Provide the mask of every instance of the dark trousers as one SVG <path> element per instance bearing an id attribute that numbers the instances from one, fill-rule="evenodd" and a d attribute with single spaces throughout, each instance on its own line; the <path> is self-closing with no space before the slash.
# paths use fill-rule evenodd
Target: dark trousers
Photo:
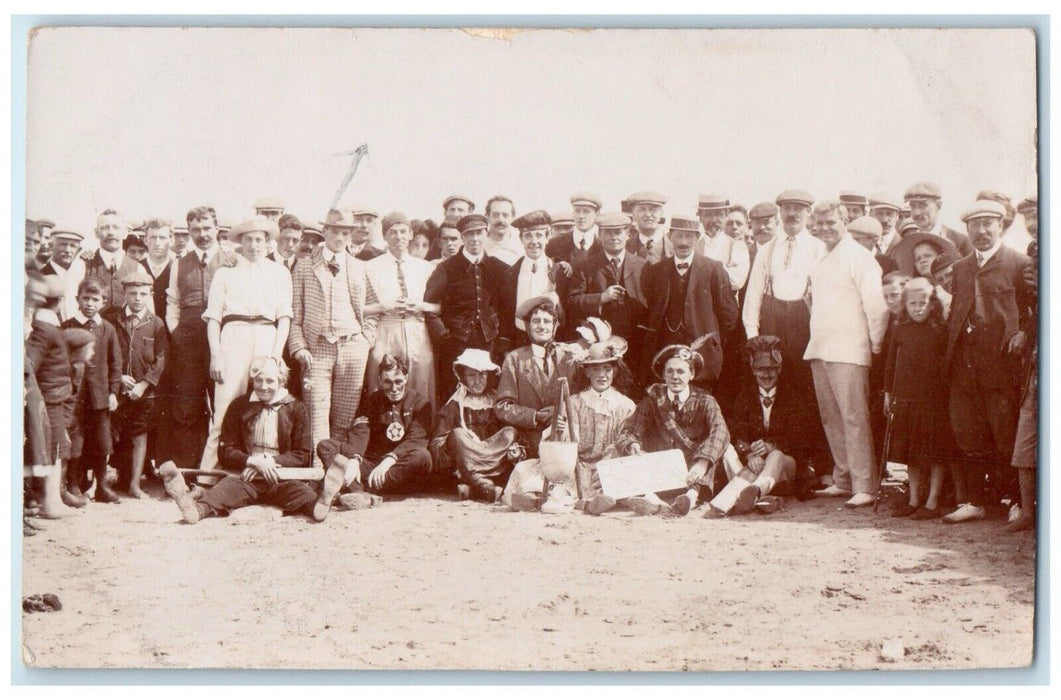
<path id="1" fill-rule="evenodd" d="M 1003 496 L 1017 496 L 1015 470 L 1009 469 L 1015 439 L 1019 408 L 1017 391 L 1014 382 L 991 381 L 999 376 L 998 365 L 1004 361 L 994 344 L 977 334 L 962 334 L 959 339 L 950 385 L 949 412 L 957 444 L 964 457 L 958 461 L 957 477 L 964 480 L 966 499 L 974 505 L 983 506 L 988 497 L 993 504 Z"/>
<path id="2" fill-rule="evenodd" d="M 237 509 L 253 505 L 263 505 L 277 507 L 286 515 L 293 514 L 311 515 L 317 496 L 316 490 L 305 482 L 297 481 L 282 481 L 275 485 L 269 483 L 263 479 L 256 479 L 250 483 L 238 477 L 228 476 L 205 493 L 198 503 L 209 508 L 213 515 L 226 515 Z"/>
<path id="3" fill-rule="evenodd" d="M 68 471 L 68 483 L 78 484 L 82 491 L 90 487 L 92 476 L 106 469 L 108 458 L 112 452 L 110 413 L 108 409 L 95 410 L 82 406 L 78 421 L 77 434 L 74 438 L 72 453 L 77 458 L 71 459 Z"/>
<path id="4" fill-rule="evenodd" d="M 157 461 L 173 460 L 180 469 L 198 469 L 205 446 L 210 422 L 208 399 L 212 386 L 209 377 L 209 349 L 204 321 L 182 320 L 172 338 L 168 356 L 173 361 L 167 363 L 166 376 L 162 383 L 165 393 L 161 400 L 159 424 L 166 428 L 157 432 Z"/>
<path id="5" fill-rule="evenodd" d="M 388 471 L 381 487 L 377 489 L 368 487 L 368 477 L 378 463 L 366 455 L 360 462 L 361 486 L 356 483 L 347 491 L 367 491 L 378 494 L 410 494 L 432 490 L 433 481 L 431 456 L 426 447 L 402 452 L 395 463 Z M 317 454 L 326 470 L 330 466 L 338 453 L 348 458 L 355 456 L 350 444 L 328 439 L 320 442 L 317 446 Z"/>

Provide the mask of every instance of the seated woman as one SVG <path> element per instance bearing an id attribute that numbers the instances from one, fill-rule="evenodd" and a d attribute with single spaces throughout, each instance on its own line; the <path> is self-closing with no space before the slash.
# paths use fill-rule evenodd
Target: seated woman
<path id="1" fill-rule="evenodd" d="M 286 388 L 288 367 L 272 357 L 259 357 L 252 361 L 249 371 L 254 389 L 230 402 L 222 423 L 218 453 L 220 466 L 227 471 L 239 472 L 241 476 L 227 476 L 196 500 L 189 491 L 181 473 L 171 460 L 158 468 L 167 492 L 176 502 L 186 523 L 193 524 L 204 518 L 226 515 L 236 509 L 252 505 L 267 505 L 280 508 L 285 515 L 298 514 L 311 515 L 317 498 L 317 489 L 299 478 L 299 472 L 305 470 L 305 479 L 312 479 L 314 471 L 311 467 L 311 442 L 308 416 L 305 406 L 290 395 Z M 288 472 L 283 479 L 278 469 L 297 470 L 293 476 Z"/>
<path id="2" fill-rule="evenodd" d="M 513 427 L 504 425 L 494 412 L 496 389 L 490 385 L 501 370 L 492 360 L 488 351 L 468 348 L 453 362 L 458 381 L 457 390 L 437 414 L 429 449 L 434 460 L 436 472 L 452 473 L 458 478 L 457 490 L 461 500 L 471 499 L 492 503 L 500 499 L 503 484 L 507 481 L 513 465 L 524 455 L 525 450 L 517 441 L 517 430 Z"/>
<path id="3" fill-rule="evenodd" d="M 620 455 L 633 455 L 672 449 L 680 449 L 689 468 L 686 491 L 677 496 L 671 504 L 666 504 L 655 493 L 627 499 L 628 504 L 638 515 L 669 514 L 686 515 L 697 504 L 701 488 L 711 489 L 711 469 L 719 463 L 730 440 L 729 432 L 716 401 L 708 392 L 690 383 L 704 368 L 703 355 L 685 345 L 671 345 L 661 349 L 652 360 L 651 370 L 662 382 L 650 386 L 634 413 L 624 426 L 617 442 Z"/>
<path id="4" fill-rule="evenodd" d="M 728 482 L 710 503 L 704 517 L 718 517 L 747 513 L 754 509 L 764 512 L 775 512 L 781 503 L 771 492 L 790 490 L 795 480 L 797 462 L 791 454 L 799 441 L 796 410 L 789 393 L 779 381 L 782 364 L 780 339 L 773 336 L 758 336 L 748 341 L 747 349 L 755 381 L 739 391 L 727 421 L 732 443 L 724 455 L 723 464 Z"/>

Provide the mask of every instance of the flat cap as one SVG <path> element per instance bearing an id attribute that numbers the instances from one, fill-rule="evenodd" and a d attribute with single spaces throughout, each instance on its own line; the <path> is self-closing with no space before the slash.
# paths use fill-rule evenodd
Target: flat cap
<path id="1" fill-rule="evenodd" d="M 449 207 L 450 204 L 455 201 L 462 201 L 468 204 L 470 212 L 475 210 L 475 203 L 469 198 L 464 195 L 449 195 L 443 202 L 442 206 L 444 210 Z"/>
<path id="2" fill-rule="evenodd" d="M 632 206 L 638 204 L 655 204 L 661 206 L 667 204 L 667 198 L 661 193 L 653 191 L 639 191 L 628 196 L 626 201 Z"/>
<path id="3" fill-rule="evenodd" d="M 632 221 L 628 214 L 620 213 L 614 213 L 610 212 L 599 215 L 596 221 L 599 229 L 627 228 L 632 225 Z"/>
<path id="4" fill-rule="evenodd" d="M 712 194 L 700 194 L 698 197 L 698 209 L 701 210 L 728 209 L 730 206 L 730 200 L 720 195 Z"/>
<path id="5" fill-rule="evenodd" d="M 900 225 L 897 230 L 902 238 L 915 233 L 920 232 L 920 227 L 912 220 L 907 220 Z"/>
<path id="6" fill-rule="evenodd" d="M 153 286 L 154 282 L 142 265 L 137 265 L 133 271 L 121 278 L 120 281 L 123 287 L 140 286 Z"/>
<path id="7" fill-rule="evenodd" d="M 888 209 L 892 209 L 898 212 L 903 211 L 903 206 L 901 202 L 887 193 L 874 193 L 869 196 L 868 200 L 870 209 L 884 208 Z"/>
<path id="8" fill-rule="evenodd" d="M 512 226 L 523 232 L 538 229 L 547 229 L 552 221 L 548 213 L 544 210 L 539 209 L 528 212 L 512 221 Z"/>
<path id="9" fill-rule="evenodd" d="M 1033 194 L 1019 202 L 1017 206 L 1017 211 L 1023 213 L 1027 211 L 1035 211 L 1038 209 L 1037 194 Z M 41 221 L 38 219 L 38 225 L 41 225 Z"/>
<path id="10" fill-rule="evenodd" d="M 550 214 L 551 221 L 553 225 L 560 224 L 568 224 L 574 226 L 573 211 L 558 211 Z M 598 226 L 599 224 L 599 218 L 598 220 Z"/>
<path id="11" fill-rule="evenodd" d="M 275 196 L 268 196 L 257 199 L 254 203 L 253 208 L 257 210 L 283 210 L 285 206 L 284 202 Z"/>
<path id="12" fill-rule="evenodd" d="M 996 217 L 1000 219 L 1004 219 L 1006 215 L 1006 208 L 1001 204 L 992 200 L 978 200 L 971 206 L 964 211 L 961 217 L 962 222 L 967 222 L 975 218 Z"/>
<path id="13" fill-rule="evenodd" d="M 782 350 L 780 338 L 776 336 L 766 335 L 760 335 L 747 340 L 746 349 L 752 369 L 781 367 L 782 363 Z"/>
<path id="14" fill-rule="evenodd" d="M 375 218 L 379 218 L 379 214 L 377 210 L 363 205 L 357 205 L 348 210 L 352 216 L 370 216 Z"/>
<path id="15" fill-rule="evenodd" d="M 851 204 L 864 206 L 868 206 L 869 202 L 868 198 L 866 196 L 847 190 L 839 192 L 839 201 L 844 204 Z"/>
<path id="16" fill-rule="evenodd" d="M 64 239 L 73 240 L 79 242 L 83 242 L 84 238 L 83 234 L 68 230 L 59 229 L 52 232 L 52 239 Z"/>
<path id="17" fill-rule="evenodd" d="M 462 234 L 470 231 L 488 228 L 488 219 L 483 214 L 473 213 L 463 216 L 457 223 L 457 228 Z"/>
<path id="18" fill-rule="evenodd" d="M 794 202 L 803 204 L 807 206 L 812 206 L 815 201 L 814 197 L 808 191 L 797 189 L 790 189 L 781 192 L 774 201 L 779 206 L 786 202 Z"/>
<path id="19" fill-rule="evenodd" d="M 573 194 L 570 199 L 570 205 L 575 206 L 582 205 L 595 207 L 599 211 L 602 205 L 601 198 L 597 195 L 593 193 L 583 191 Z"/>
<path id="20" fill-rule="evenodd" d="M 56 226 L 55 222 L 50 219 L 46 218 L 36 219 L 36 224 L 38 228 L 53 228 Z"/>
<path id="21" fill-rule="evenodd" d="M 942 195 L 939 185 L 929 182 L 920 182 L 913 185 L 907 189 L 904 195 L 904 200 L 937 199 L 941 199 Z"/>
<path id="22" fill-rule="evenodd" d="M 311 226 L 303 226 L 302 231 L 302 240 L 312 239 L 316 239 L 317 242 L 323 241 L 323 234 L 321 230 Z"/>
<path id="23" fill-rule="evenodd" d="M 771 202 L 760 202 L 752 207 L 749 212 L 749 219 L 756 219 L 775 217 L 778 213 L 779 209 L 777 205 Z"/>
<path id="24" fill-rule="evenodd" d="M 186 225 L 178 225 L 173 227 L 173 231 L 174 235 L 180 234 L 181 235 L 189 235 L 189 231 Z"/>
<path id="25" fill-rule="evenodd" d="M 383 217 L 381 229 L 384 234 L 392 227 L 399 224 L 410 226 L 410 222 L 408 218 L 403 212 L 391 212 Z"/>
<path id="26" fill-rule="evenodd" d="M 694 232 L 698 234 L 700 229 L 699 220 L 686 216 L 672 216 L 670 222 L 670 230 L 676 230 Z"/>
<path id="27" fill-rule="evenodd" d="M 276 222 L 263 216 L 255 216 L 241 222 L 232 227 L 230 231 L 230 239 L 240 239 L 244 234 L 254 232 L 263 232 L 273 239 L 279 238 L 279 229 Z"/>
<path id="28" fill-rule="evenodd" d="M 846 229 L 852 234 L 858 234 L 872 237 L 876 239 L 880 238 L 882 234 L 882 225 L 878 220 L 870 216 L 860 216 L 849 222 Z"/>

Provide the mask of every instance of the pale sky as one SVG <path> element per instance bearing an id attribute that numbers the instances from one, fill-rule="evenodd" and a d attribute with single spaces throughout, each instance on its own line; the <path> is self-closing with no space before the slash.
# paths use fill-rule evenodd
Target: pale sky
<path id="1" fill-rule="evenodd" d="M 230 223 L 253 213 L 252 201 L 266 194 L 279 195 L 304 221 L 321 219 L 348 166 L 349 156 L 334 156 L 367 142 L 370 152 L 342 201 L 439 221 L 444 196 L 467 193 L 480 205 L 499 192 L 514 199 L 518 211 L 567 209 L 570 194 L 586 188 L 603 196 L 606 210 L 618 211 L 620 199 L 638 189 L 656 189 L 669 196 L 668 214 L 694 214 L 698 192 L 721 194 L 748 206 L 796 186 L 824 199 L 844 188 L 869 194 L 882 189 L 898 196 L 913 182 L 930 179 L 943 187 L 945 221 L 959 227 L 958 215 L 980 189 L 999 189 L 1016 200 L 1035 192 L 1036 75 L 1033 33 L 1022 30 L 664 30 L 526 31 L 506 40 L 473 37 L 459 30 L 48 28 L 32 38 L 29 57 L 27 216 L 49 218 L 90 236 L 98 212 L 110 206 L 133 218 L 160 216 L 182 221 L 189 207 L 209 203 Z"/>

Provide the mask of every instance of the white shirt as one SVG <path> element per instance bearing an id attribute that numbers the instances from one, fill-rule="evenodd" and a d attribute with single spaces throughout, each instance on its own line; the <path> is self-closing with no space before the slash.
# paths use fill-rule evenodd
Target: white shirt
<path id="1" fill-rule="evenodd" d="M 485 244 L 485 250 L 486 254 L 496 258 L 508 265 L 514 264 L 518 259 L 524 255 L 524 250 L 520 242 L 518 232 L 515 228 L 510 226 L 507 230 L 503 238 L 499 241 L 495 241 L 488 232 Z"/>
<path id="2" fill-rule="evenodd" d="M 117 270 L 122 264 L 124 262 L 125 252 L 120 249 L 111 253 L 99 247 L 98 252 L 103 262 L 105 267 Z"/>
<path id="3" fill-rule="evenodd" d="M 127 305 L 123 307 L 123 317 L 126 318 L 131 317 L 135 317 L 138 322 L 142 322 L 147 312 L 147 308 L 146 306 L 138 313 L 133 313 Z"/>
<path id="4" fill-rule="evenodd" d="M 663 229 L 659 228 L 652 237 L 646 237 L 638 231 L 638 239 L 643 246 L 649 249 L 648 259 L 652 262 L 657 262 L 670 252 L 667 250 L 666 241 Z"/>
<path id="5" fill-rule="evenodd" d="M 543 364 L 546 357 L 546 348 L 543 346 L 535 343 L 531 343 L 530 347 L 533 356 L 537 365 L 545 371 Z M 556 367 L 555 358 L 549 358 L 549 371 L 546 373 L 551 376 Z"/>
<path id="6" fill-rule="evenodd" d="M 551 260 L 543 255 L 535 261 L 524 256 L 518 275 L 516 293 L 516 309 L 525 300 L 550 292 L 555 291 L 555 285 L 549 278 L 549 271 L 552 266 Z M 521 330 L 526 330 L 525 322 L 517 317 L 514 324 Z"/>
<path id="7" fill-rule="evenodd" d="M 885 255 L 892 242 L 897 237 L 897 233 L 893 230 L 890 234 L 881 236 L 877 242 L 877 250 L 881 255 Z"/>
<path id="8" fill-rule="evenodd" d="M 688 387 L 677 395 L 677 399 L 679 408 L 687 401 L 691 393 L 691 391 Z M 668 388 L 667 391 L 667 400 L 673 403 L 676 395 Z"/>
<path id="9" fill-rule="evenodd" d="M 572 231 L 573 241 L 576 248 L 580 248 L 581 243 L 585 238 L 585 244 L 584 249 L 588 251 L 595 241 L 598 234 L 598 227 L 595 223 L 591 228 L 584 232 L 580 231 L 576 228 Z"/>
<path id="10" fill-rule="evenodd" d="M 325 247 L 322 251 L 322 258 L 326 264 L 333 262 L 338 265 L 338 270 L 335 276 L 337 277 L 345 272 L 347 254 L 338 254 Z"/>
<path id="11" fill-rule="evenodd" d="M 90 319 L 83 314 L 79 309 L 73 314 L 72 318 L 78 322 L 83 327 Z M 92 319 L 95 323 L 100 324 L 99 317 L 98 315 Z"/>
<path id="12" fill-rule="evenodd" d="M 389 251 L 365 263 L 366 276 L 368 283 L 375 292 L 379 303 L 390 306 L 403 297 L 413 302 L 423 302 L 427 281 L 434 268 L 429 262 L 412 256 L 406 256 L 401 259 L 401 271 L 405 279 L 407 295 L 403 295 L 397 271 L 399 260 Z"/>
<path id="13" fill-rule="evenodd" d="M 679 258 L 676 254 L 673 258 L 675 267 L 681 276 L 684 277 L 689 271 L 695 253 L 691 253 L 687 258 Z M 685 269 L 679 269 L 678 265 L 686 265 Z"/>
<path id="14" fill-rule="evenodd" d="M 812 301 L 810 312 L 810 339 L 803 359 L 852 364 L 869 367 L 873 354 L 880 352 L 889 316 L 882 289 L 880 268 L 873 254 L 845 234 L 831 251 L 816 264 L 810 275 Z"/>
<path id="15" fill-rule="evenodd" d="M 619 253 L 614 255 L 608 253 L 604 253 L 606 261 L 610 264 L 614 261 L 615 264 L 620 268 L 621 268 L 625 261 L 625 249 Z"/>
<path id="16" fill-rule="evenodd" d="M 470 263 L 474 264 L 478 264 L 482 262 L 483 255 L 473 256 L 468 253 L 466 249 L 462 248 L 462 254 Z"/>
<path id="17" fill-rule="evenodd" d="M 165 271 L 167 265 L 174 259 L 171 253 L 164 262 L 157 266 L 149 257 L 144 260 L 152 277 L 156 279 Z"/>
<path id="18" fill-rule="evenodd" d="M 64 321 L 74 316 L 78 312 L 77 295 L 77 289 L 85 274 L 85 263 L 78 254 L 68 268 L 64 268 L 52 259 L 51 266 L 64 285 L 64 293 L 59 305 L 59 318 Z"/>
<path id="19" fill-rule="evenodd" d="M 210 287 L 207 307 L 201 318 L 205 320 L 214 320 L 220 323 L 228 315 L 261 316 L 274 321 L 283 317 L 291 318 L 293 297 L 291 276 L 281 264 L 263 257 L 252 263 L 240 254 L 234 267 L 220 267 L 214 274 Z"/>
<path id="20" fill-rule="evenodd" d="M 978 268 L 983 267 L 995 254 L 1003 246 L 1000 238 L 989 250 L 981 252 L 981 251 L 975 249 L 974 253 L 977 263 Z"/>
<path id="21" fill-rule="evenodd" d="M 763 424 L 766 429 L 769 429 L 771 413 L 772 412 L 773 401 L 770 406 L 766 406 L 763 402 L 764 397 L 776 400 L 777 387 L 775 387 L 766 393 L 760 386 L 758 389 L 758 394 L 763 417 Z"/>
<path id="22" fill-rule="evenodd" d="M 744 241 L 734 239 L 722 232 L 714 236 L 705 236 L 702 254 L 724 264 L 733 289 L 738 290 L 745 285 L 750 271 L 751 263 L 750 254 Z"/>
<path id="23" fill-rule="evenodd" d="M 769 272 L 774 298 L 785 301 L 794 301 L 803 298 L 811 270 L 826 253 L 825 244 L 804 229 L 793 238 L 791 259 L 787 269 L 784 265 L 789 238 L 783 229 L 778 231 L 774 238 L 760 249 L 752 266 L 748 281 L 742 320 L 749 338 L 758 336 L 761 305 Z"/>

